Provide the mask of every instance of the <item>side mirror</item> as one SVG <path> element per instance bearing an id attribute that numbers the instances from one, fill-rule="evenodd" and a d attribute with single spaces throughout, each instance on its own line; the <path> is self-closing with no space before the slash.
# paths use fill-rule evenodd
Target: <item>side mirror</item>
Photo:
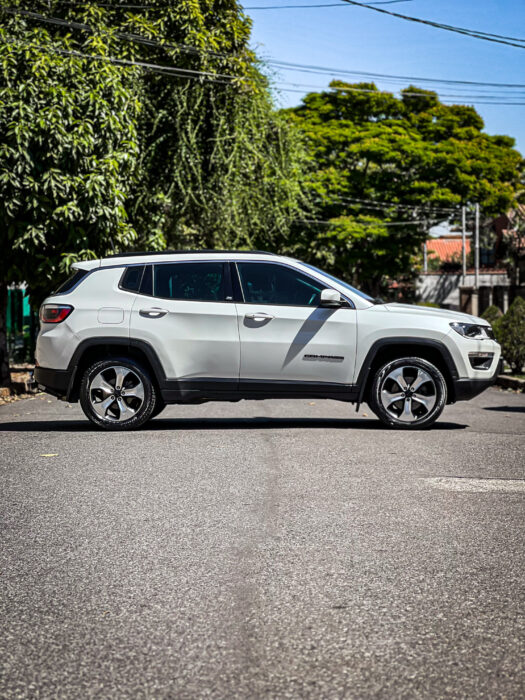
<path id="1" fill-rule="evenodd" d="M 342 306 L 342 299 L 340 293 L 335 290 L 329 289 L 322 289 L 320 297 L 320 307 L 331 307 L 333 308 Z"/>

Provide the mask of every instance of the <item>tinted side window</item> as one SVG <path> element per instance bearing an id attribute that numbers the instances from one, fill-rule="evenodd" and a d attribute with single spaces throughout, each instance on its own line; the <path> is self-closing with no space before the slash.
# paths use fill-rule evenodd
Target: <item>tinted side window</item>
<path id="1" fill-rule="evenodd" d="M 154 265 L 154 296 L 171 299 L 200 301 L 224 301 L 225 297 L 224 288 L 224 266 L 222 262 L 204 262 L 200 263 L 182 263 Z"/>
<path id="2" fill-rule="evenodd" d="M 237 263 L 245 300 L 248 303 L 257 303 L 299 306 L 318 306 L 320 301 L 320 293 L 324 287 L 321 282 L 318 282 L 296 270 L 280 265 L 264 263 L 242 263 Z"/>
<path id="3" fill-rule="evenodd" d="M 129 291 L 135 292 L 139 291 L 141 281 L 144 269 L 144 265 L 140 266 L 133 266 L 126 269 L 121 279 L 120 285 L 122 289 Z"/>
<path id="4" fill-rule="evenodd" d="M 61 285 L 58 288 L 53 294 L 63 294 L 68 292 L 75 286 L 88 274 L 88 270 L 79 269 L 75 271 L 73 275 Z"/>

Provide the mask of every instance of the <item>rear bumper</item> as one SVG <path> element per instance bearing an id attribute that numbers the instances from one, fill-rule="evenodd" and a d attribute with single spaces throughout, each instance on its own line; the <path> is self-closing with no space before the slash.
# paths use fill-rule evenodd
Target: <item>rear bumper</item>
<path id="1" fill-rule="evenodd" d="M 34 377 L 35 381 L 43 391 L 66 401 L 72 375 L 72 371 L 68 370 L 59 370 L 41 367 L 36 366 L 34 372 Z"/>
<path id="2" fill-rule="evenodd" d="M 503 361 L 501 358 L 493 375 L 484 379 L 457 379 L 453 380 L 454 392 L 454 401 L 459 401 L 472 399 L 480 394 L 495 383 L 498 375 L 501 374 L 503 366 Z"/>

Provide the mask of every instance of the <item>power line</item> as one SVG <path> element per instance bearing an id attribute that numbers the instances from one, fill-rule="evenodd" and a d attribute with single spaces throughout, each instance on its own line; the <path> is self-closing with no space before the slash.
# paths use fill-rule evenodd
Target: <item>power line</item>
<path id="1" fill-rule="evenodd" d="M 114 37 L 159 48 L 179 50 L 198 55 L 205 53 L 219 57 L 231 59 L 233 57 L 208 51 L 202 52 L 194 47 L 178 44 L 163 43 L 130 33 L 115 32 Z M 15 15 L 19 14 L 43 22 L 94 33 L 95 29 L 87 24 L 69 21 L 54 17 L 47 17 L 38 13 L 22 10 L 6 8 L 0 8 L 4 12 Z M 522 106 L 523 102 L 497 101 L 500 96 L 496 95 L 445 95 L 441 97 L 450 97 L 473 104 L 486 104 L 516 106 Z M 199 71 L 193 71 L 173 66 L 160 66 L 156 64 L 144 64 L 144 66 L 159 72 L 192 73 L 200 75 L 215 76 L 219 78 L 245 80 L 244 78 L 229 75 Z M 286 62 L 272 61 L 269 62 L 287 69 L 318 73 L 322 71 L 321 67 L 312 66 L 299 69 L 300 64 L 290 64 Z M 371 90 L 363 88 L 335 86 L 331 89 L 360 93 L 383 94 L 393 94 L 389 91 Z M 422 93 L 403 91 L 402 95 L 415 98 L 420 97 Z M 482 84 L 471 81 L 442 81 L 447 83 L 470 84 Z M 305 91 L 281 87 L 280 90 L 287 92 L 303 93 Z M 299 87 L 307 87 L 309 86 L 291 83 Z M 124 59 L 112 59 L 115 63 Z M 340 71 L 342 72 L 355 73 L 354 71 Z M 136 61 L 132 64 L 139 65 L 140 62 Z M 324 89 L 317 86 L 311 86 L 318 89 Z M 476 99 L 482 97 L 487 99 Z"/>
<path id="2" fill-rule="evenodd" d="M 108 3 L 99 2 L 94 5 L 98 7 L 114 10 L 124 9 L 129 10 L 139 10 L 143 9 L 148 10 L 163 10 L 172 8 L 174 5 L 142 5 L 130 4 Z M 81 0 L 56 0 L 54 1 L 64 5 L 79 6 L 93 6 L 95 3 L 88 2 L 84 2 Z"/>
<path id="3" fill-rule="evenodd" d="M 117 65 L 122 65 L 128 67 L 136 67 L 167 75 L 173 75 L 174 77 L 191 78 L 204 78 L 212 82 L 221 84 L 230 85 L 236 80 L 242 81 L 246 79 L 239 77 L 225 74 L 189 69 L 173 66 L 162 66 L 162 65 L 116 58 L 109 56 L 104 56 L 57 48 L 28 43 L 18 40 L 12 40 L 0 38 L 3 43 L 14 44 L 18 44 L 24 47 L 42 50 L 51 53 L 70 56 L 76 58 L 83 58 L 103 61 Z"/>
<path id="4" fill-rule="evenodd" d="M 472 100 L 467 97 L 465 98 L 460 98 L 456 101 L 450 100 L 440 100 L 441 104 L 448 105 L 458 105 L 458 102 L 468 102 L 466 106 L 483 104 L 486 105 L 500 106 L 504 105 L 509 106 L 521 106 L 525 105 L 525 102 L 494 101 L 491 101 L 475 99 Z M 298 93 L 304 95 L 304 90 L 289 88 L 279 88 L 280 92 Z"/>
<path id="5" fill-rule="evenodd" d="M 152 5 L 144 4 L 140 5 L 109 3 L 105 3 L 99 2 L 95 6 L 113 9 L 132 9 L 161 10 L 170 9 L 173 5 Z M 80 0 L 54 0 L 61 3 L 61 4 L 83 6 L 89 5 L 94 3 L 83 2 Z M 403 2 L 411 2 L 414 0 L 383 0 L 375 2 L 371 2 L 370 5 L 384 5 L 395 4 Z M 340 2 L 337 3 L 313 5 L 302 5 L 288 6 L 291 7 L 307 8 L 312 7 L 341 6 Z M 288 7 L 286 6 L 272 6 L 270 7 L 243 7 L 244 10 L 273 9 L 279 9 Z"/>
<path id="6" fill-rule="evenodd" d="M 276 86 L 287 86 L 301 88 L 310 88 L 320 91 L 324 91 L 328 89 L 343 92 L 351 92 L 378 95 L 382 95 L 395 96 L 394 91 L 371 89 L 348 86 L 330 86 L 327 88 L 322 86 L 300 83 L 277 82 Z M 500 99 L 506 95 L 499 94 L 475 93 L 460 94 L 454 93 L 440 93 L 439 98 L 447 98 L 468 99 L 473 98 Z M 412 92 L 405 90 L 397 91 L 402 97 L 409 97 L 420 98 L 428 95 L 428 93 Z M 516 97 L 523 97 L 523 95 L 516 95 Z"/>
<path id="7" fill-rule="evenodd" d="M 336 3 L 309 4 L 307 5 L 284 5 L 262 6 L 244 6 L 242 10 L 259 10 L 292 9 L 308 9 L 313 8 L 336 7 L 345 7 L 340 1 Z M 370 5 L 387 5 L 407 2 L 411 2 L 414 0 L 384 0 L 380 2 L 371 2 Z"/>
<path id="8" fill-rule="evenodd" d="M 404 15 L 377 7 L 377 5 L 395 4 L 412 0 L 384 0 L 368 3 L 361 3 L 354 0 L 341 0 L 345 3 L 370 9 L 409 21 L 425 24 L 430 26 L 497 43 L 505 44 L 519 48 L 525 48 L 525 45 L 517 44 L 511 42 L 525 42 L 525 39 L 512 37 L 463 28 Z M 104 3 L 100 2 L 96 6 L 114 10 L 157 10 L 170 9 L 170 5 L 158 6 L 160 5 Z M 330 4 L 307 5 L 245 7 L 246 10 L 277 9 L 288 9 L 292 7 L 304 8 L 336 6 L 340 3 L 328 3 Z M 90 3 L 72 0 L 57 0 L 63 4 L 77 6 L 89 6 Z"/>
<path id="9" fill-rule="evenodd" d="M 476 38 L 496 43 L 504 44 L 518 48 L 525 49 L 525 43 L 514 43 L 517 42 L 525 42 L 525 39 L 521 38 L 511 37 L 474 30 L 469 29 L 414 17 L 398 13 L 354 0 L 341 0 L 346 3 L 355 6 L 370 9 L 374 11 L 408 21 L 422 24 Z"/>
<path id="10" fill-rule="evenodd" d="M 438 219 L 426 219 L 424 220 L 396 222 L 374 222 L 355 220 L 353 220 L 349 223 L 355 223 L 367 227 L 379 226 L 382 227 L 395 227 L 402 226 L 423 225 L 427 225 L 439 221 Z M 297 223 L 314 224 L 333 226 L 338 225 L 338 222 L 334 221 L 324 220 L 302 219 L 297 219 Z"/>
<path id="11" fill-rule="evenodd" d="M 505 83 L 497 83 L 482 81 L 473 81 L 435 78 L 426 78 L 418 76 L 408 76 L 351 70 L 339 68 L 333 68 L 315 65 L 301 64 L 273 59 L 269 59 L 267 63 L 283 70 L 289 70 L 317 74 L 326 74 L 333 77 L 337 75 L 350 75 L 355 77 L 379 79 L 408 82 L 439 83 L 449 85 L 476 86 L 515 89 L 525 88 L 525 84 Z M 119 32 L 115 35 L 120 38 L 166 49 L 178 50 L 197 55 L 207 54 L 219 58 L 231 59 L 233 55 L 222 54 L 208 49 L 201 49 L 183 44 L 172 42 L 163 43 L 140 36 L 136 34 Z M 95 32 L 93 28 L 86 24 L 46 16 L 39 13 L 9 8 L 0 8 L 0 10 L 12 14 L 20 14 L 45 23 L 58 24 L 86 31 Z"/>
<path id="12" fill-rule="evenodd" d="M 228 55 L 217 53 L 210 50 L 202 51 L 196 48 L 183 44 L 177 44 L 163 43 L 132 33 L 116 31 L 112 36 L 130 41 L 160 48 L 176 50 L 196 55 L 206 54 L 215 57 L 232 59 L 235 55 Z M 13 15 L 21 15 L 40 22 L 79 30 L 91 33 L 98 31 L 88 24 L 46 16 L 39 13 L 25 10 L 8 8 L 0 8 L 0 11 Z M 106 34 L 111 34 L 108 30 Z"/>
<path id="13" fill-rule="evenodd" d="M 107 56 L 103 56 L 62 49 L 55 47 L 48 47 L 37 44 L 31 44 L 17 40 L 0 39 L 0 41 L 11 44 L 17 43 L 28 48 L 32 48 L 41 50 L 60 55 L 65 55 L 77 58 L 84 58 L 92 60 L 102 60 L 117 65 L 122 65 L 128 67 L 136 67 L 148 70 L 159 74 L 168 75 L 181 78 L 203 78 L 211 82 L 226 85 L 230 85 L 235 81 L 245 82 L 247 78 L 225 74 L 206 71 L 201 71 L 174 66 L 167 66 L 139 61 L 134 61 Z M 501 104 L 514 105 L 525 104 L 525 103 L 495 102 L 486 103 L 483 104 L 493 104 L 497 105 Z M 303 93 L 305 91 L 281 88 L 285 91 L 292 92 L 299 92 Z"/>
<path id="14" fill-rule="evenodd" d="M 412 203 L 414 204 L 390 202 L 369 199 L 346 197 L 329 193 L 329 196 L 335 197 L 343 202 L 358 203 L 363 203 L 375 205 L 379 205 L 378 209 L 383 206 L 386 208 L 394 207 L 414 210 L 424 205 L 421 203 Z M 455 212 L 461 210 L 459 205 L 455 208 L 435 207 L 431 207 L 431 210 L 437 212 Z"/>
<path id="15" fill-rule="evenodd" d="M 413 76 L 405 76 L 352 70 L 289 62 L 275 59 L 269 59 L 267 63 L 282 69 L 303 72 L 307 72 L 321 74 L 326 74 L 331 76 L 342 75 L 350 75 L 358 77 L 394 79 L 406 82 L 419 82 L 434 83 L 481 86 L 485 87 L 520 88 L 525 88 L 525 84 L 505 83 L 497 83 L 481 81 L 473 81 L 433 78 L 428 78 Z"/>

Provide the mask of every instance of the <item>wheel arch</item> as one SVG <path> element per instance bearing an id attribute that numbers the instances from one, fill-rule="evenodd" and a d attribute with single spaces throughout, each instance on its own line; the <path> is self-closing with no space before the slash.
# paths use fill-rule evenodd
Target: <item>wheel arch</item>
<path id="1" fill-rule="evenodd" d="M 161 364 L 153 348 L 147 342 L 115 337 L 101 337 L 87 339 L 81 342 L 77 348 L 71 360 L 68 368 L 71 374 L 66 400 L 70 402 L 75 402 L 79 400 L 80 385 L 85 369 L 95 361 L 109 359 L 113 357 L 128 357 L 141 363 L 150 374 L 159 395 L 166 378 Z"/>
<path id="2" fill-rule="evenodd" d="M 454 381 L 458 378 L 457 370 L 451 354 L 447 347 L 440 341 L 429 339 L 418 339 L 399 337 L 379 339 L 371 346 L 360 369 L 357 384 L 360 388 L 358 402 L 367 401 L 373 378 L 375 373 L 379 367 L 389 361 L 405 357 L 419 357 L 433 363 L 442 372 L 447 385 L 447 403 L 455 403 L 455 397 Z"/>

